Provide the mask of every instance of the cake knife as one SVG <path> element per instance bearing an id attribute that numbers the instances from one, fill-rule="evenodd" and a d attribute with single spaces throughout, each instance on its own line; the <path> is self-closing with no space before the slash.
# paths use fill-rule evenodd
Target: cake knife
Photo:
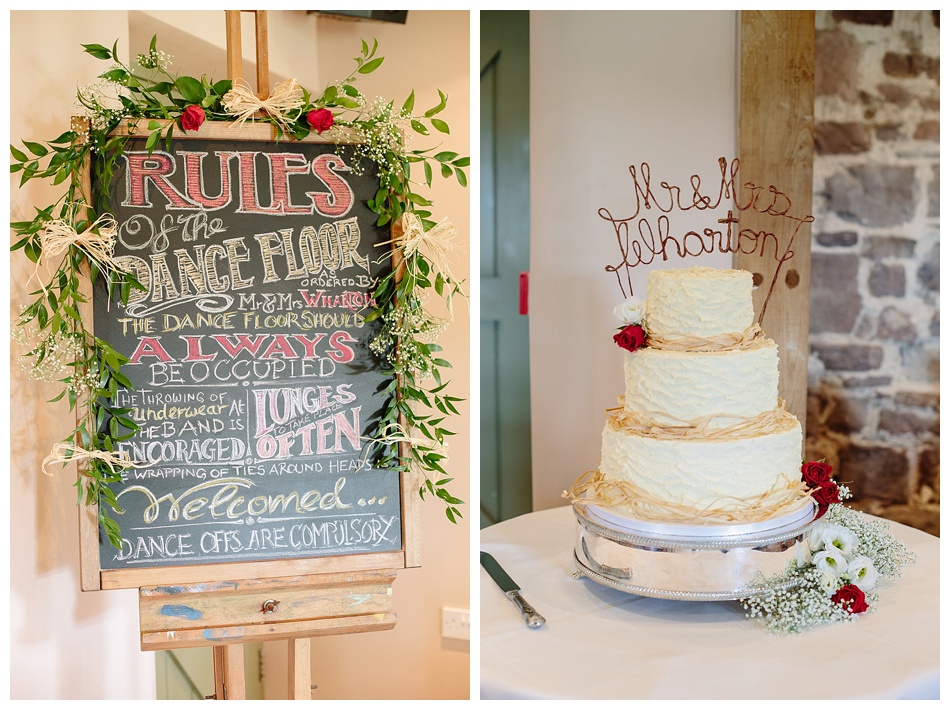
<path id="1" fill-rule="evenodd" d="M 534 629 L 539 628 L 544 625 L 546 620 L 522 597 L 520 588 L 498 563 L 492 555 L 483 551 L 480 555 L 481 564 L 505 595 L 517 607 L 528 627 Z"/>

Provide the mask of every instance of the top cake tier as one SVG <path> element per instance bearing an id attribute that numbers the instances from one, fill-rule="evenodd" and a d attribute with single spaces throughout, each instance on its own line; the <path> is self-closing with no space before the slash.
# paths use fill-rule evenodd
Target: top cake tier
<path id="1" fill-rule="evenodd" d="M 655 270 L 648 273 L 646 299 L 646 328 L 650 335 L 668 338 L 696 336 L 707 338 L 729 333 L 741 333 L 753 325 L 752 274 L 748 271 L 702 267 L 692 267 L 687 269 Z"/>

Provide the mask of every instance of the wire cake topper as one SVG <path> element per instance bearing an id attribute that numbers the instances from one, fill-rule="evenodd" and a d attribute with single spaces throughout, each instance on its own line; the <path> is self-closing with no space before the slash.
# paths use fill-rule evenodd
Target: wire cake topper
<path id="1" fill-rule="evenodd" d="M 625 299 L 633 294 L 631 270 L 637 266 L 651 264 L 658 255 L 666 262 L 672 249 L 680 257 L 715 253 L 757 253 L 763 258 L 770 247 L 777 264 L 757 322 L 762 321 L 783 264 L 794 256 L 793 243 L 802 225 L 814 222 L 813 215 L 797 216 L 792 212 L 792 202 L 788 195 L 772 185 L 765 187 L 752 182 L 742 183 L 743 194 L 736 186 L 741 162 L 736 158 L 730 162 L 721 156 L 718 160 L 719 182 L 716 189 L 704 192 L 701 177 L 697 174 L 690 175 L 688 189 L 661 180 L 655 190 L 650 165 L 644 161 L 639 168 L 631 164 L 629 171 L 634 183 L 635 207 L 632 215 L 616 219 L 607 208 L 599 208 L 598 215 L 613 226 L 621 256 L 620 263 L 604 267 L 606 271 L 614 273 Z M 705 227 L 701 233 L 691 230 L 679 236 L 671 234 L 669 213 L 687 211 L 725 210 L 725 215 L 716 220 L 719 228 Z M 783 245 L 778 234 L 783 229 L 756 231 L 749 228 L 737 229 L 738 214 L 749 210 L 783 220 L 779 225 L 792 224 L 791 232 Z M 654 220 L 641 215 L 641 211 L 655 209 L 658 213 Z"/>

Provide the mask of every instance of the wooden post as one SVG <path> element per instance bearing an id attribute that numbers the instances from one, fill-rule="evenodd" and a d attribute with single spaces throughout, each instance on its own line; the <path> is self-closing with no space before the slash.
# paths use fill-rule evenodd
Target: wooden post
<path id="1" fill-rule="evenodd" d="M 792 200 L 791 213 L 803 217 L 812 213 L 812 175 L 814 128 L 814 69 L 815 11 L 740 11 L 739 159 L 741 184 L 751 180 L 767 189 L 771 184 Z M 794 257 L 784 263 L 771 294 L 762 326 L 766 334 L 778 344 L 780 357 L 779 393 L 786 401 L 788 409 L 806 426 L 811 225 L 801 224 L 793 243 Z M 773 252 L 763 254 L 737 254 L 734 266 L 752 272 L 759 287 L 754 293 L 755 311 L 760 313 L 778 265 Z M 750 209 L 740 213 L 738 228 L 777 233 L 783 249 L 795 225 L 789 219 L 785 229 L 776 229 L 776 217 Z"/>
<path id="2" fill-rule="evenodd" d="M 228 78 L 235 82 L 243 77 L 243 65 L 241 31 L 241 12 L 253 12 L 255 16 L 255 29 L 256 73 L 257 77 L 256 94 L 261 100 L 269 97 L 269 66 L 267 20 L 266 11 L 252 11 L 226 10 L 226 43 Z"/>
<path id="3" fill-rule="evenodd" d="M 311 700 L 311 676 L 310 657 L 311 643 L 309 638 L 295 638 L 288 641 L 288 699 L 295 700 Z"/>
<path id="4" fill-rule="evenodd" d="M 246 699 L 244 671 L 244 645 L 224 645 L 222 646 L 213 646 L 214 680 L 214 698 L 221 700 L 242 700 Z"/>

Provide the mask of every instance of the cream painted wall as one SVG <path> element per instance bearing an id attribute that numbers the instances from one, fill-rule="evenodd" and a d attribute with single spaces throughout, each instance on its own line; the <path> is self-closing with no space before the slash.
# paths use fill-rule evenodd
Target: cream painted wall
<path id="1" fill-rule="evenodd" d="M 621 260 L 612 226 L 597 215 L 605 207 L 617 218 L 634 213 L 634 190 L 628 167 L 648 162 L 655 186 L 661 179 L 687 187 L 694 172 L 714 185 L 718 183 L 718 157 L 735 157 L 736 13 L 732 11 L 531 12 L 531 280 L 530 306 L 533 489 L 534 510 L 567 504 L 560 495 L 578 476 L 598 466 L 605 409 L 615 406 L 623 391 L 622 352 L 610 339 L 619 325 L 611 311 L 624 298 L 615 277 L 603 268 Z M 634 270 L 634 292 L 643 299 L 648 269 L 692 265 L 730 267 L 731 257 L 718 254 L 677 263 L 657 261 Z M 671 213 L 671 235 L 715 225 L 699 213 Z"/>
<path id="2" fill-rule="evenodd" d="M 63 404 L 46 404 L 58 390 L 28 380 L 13 361 L 20 348 L 11 348 L 10 449 L 10 698 L 15 699 L 147 699 L 155 697 L 154 654 L 139 651 L 137 594 L 135 590 L 80 593 L 79 588 L 78 535 L 73 465 L 48 478 L 40 472 L 40 464 L 53 445 L 72 429 L 74 418 Z M 127 44 L 128 26 L 125 12 L 12 12 L 10 94 L 16 97 L 10 108 L 10 135 L 12 140 L 50 140 L 68 129 L 76 87 L 92 82 L 104 63 L 82 54 L 80 43 Z M 59 198 L 61 191 L 36 184 L 19 190 L 17 174 L 11 178 L 11 218 L 32 219 L 34 205 L 45 207 Z M 26 284 L 33 270 L 19 253 L 11 258 L 10 319 L 14 318 L 37 283 Z"/>
<path id="3" fill-rule="evenodd" d="M 79 593 L 75 499 L 71 468 L 50 479 L 39 474 L 40 461 L 71 424 L 65 407 L 45 403 L 55 392 L 27 380 L 12 361 L 17 352 L 11 352 L 11 477 L 11 528 L 18 531 L 11 551 L 11 698 L 57 698 L 142 699 L 154 697 L 154 655 L 138 650 L 138 615 L 135 590 Z M 465 698 L 469 696 L 469 643 L 441 638 L 441 607 L 469 608 L 469 519 L 475 519 L 470 474 L 470 407 L 467 401 L 453 427 L 450 455 L 451 490 L 468 501 L 462 525 L 450 525 L 436 501 L 423 506 L 422 568 L 400 571 L 393 589 L 398 623 L 393 631 L 316 639 L 312 647 L 314 698 Z M 469 13 L 411 11 L 406 25 L 319 19 L 302 11 L 269 11 L 271 83 L 292 76 L 314 90 L 349 74 L 361 38 L 378 38 L 386 60 L 376 75 L 362 77 L 359 84 L 370 99 L 378 94 L 401 102 L 413 88 L 419 108 L 438 103 L 437 87 L 451 97 L 443 116 L 453 130 L 444 147 L 469 155 Z M 76 86 L 91 82 L 103 64 L 81 54 L 80 43 L 110 44 L 116 37 L 134 52 L 145 50 L 152 34 L 159 34 L 159 45 L 174 55 L 179 72 L 223 77 L 224 20 L 221 11 L 126 11 L 118 12 L 14 12 L 11 16 L 11 54 L 15 71 L 11 72 L 11 94 L 18 97 L 10 121 L 11 140 L 46 140 L 66 130 Z M 459 231 L 452 267 L 456 277 L 469 278 L 469 192 L 439 178 L 430 193 L 438 215 L 449 217 Z M 454 367 L 454 394 L 469 398 L 469 312 L 465 302 L 457 303 L 454 320 L 440 341 Z M 265 644 L 265 685 L 270 697 L 280 698 L 286 686 L 284 644 Z M 49 204 L 59 193 L 30 186 L 22 190 L 11 180 L 11 212 L 14 220 L 32 214 L 32 204 Z M 21 254 L 11 258 L 11 319 L 25 300 L 29 270 Z M 254 66 L 246 62 L 244 74 L 253 84 Z M 245 47 L 254 25 L 245 23 Z M 419 148 L 433 144 L 416 139 Z"/>

